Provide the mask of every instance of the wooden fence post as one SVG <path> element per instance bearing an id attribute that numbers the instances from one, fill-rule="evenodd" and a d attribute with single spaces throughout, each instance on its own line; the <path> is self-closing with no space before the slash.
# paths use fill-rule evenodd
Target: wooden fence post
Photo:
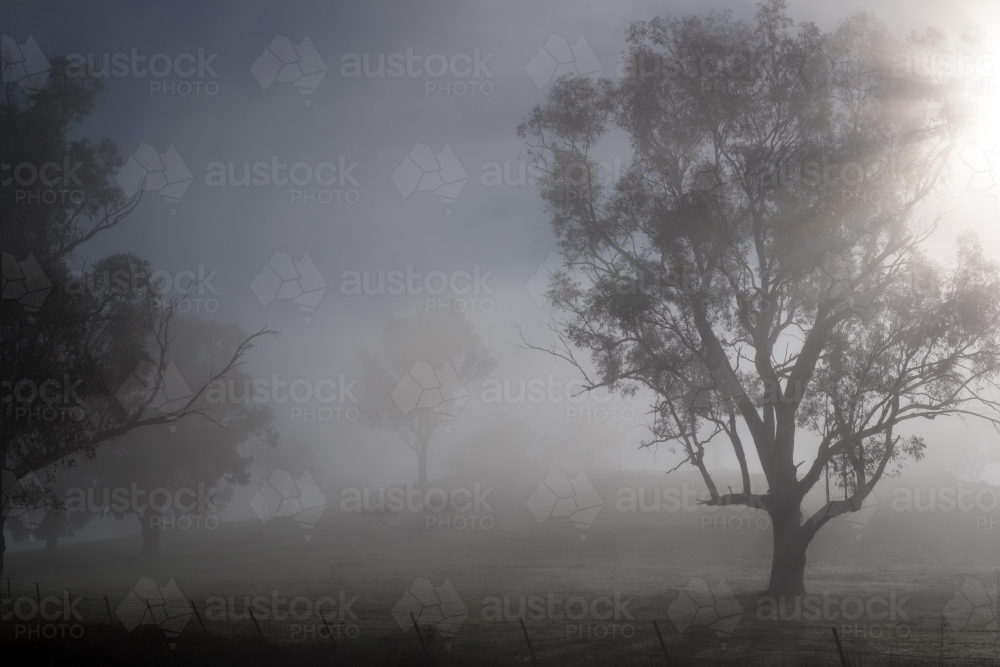
<path id="1" fill-rule="evenodd" d="M 832 628 L 833 636 L 834 636 L 838 651 L 842 667 L 849 667 L 847 657 L 843 649 L 836 627 Z"/>
<path id="2" fill-rule="evenodd" d="M 941 622 L 940 642 L 939 655 L 939 665 L 942 667 L 944 666 L 944 653 L 945 631 L 945 618 L 942 613 Z"/>
<path id="3" fill-rule="evenodd" d="M 260 637 L 262 641 L 267 642 L 256 619 L 251 609 L 248 607 L 247 609 Z"/>
<path id="4" fill-rule="evenodd" d="M 410 617 L 421 645 L 425 653 L 430 657 L 429 651 L 420 632 L 418 625 L 412 612 L 409 613 Z"/>
<path id="5" fill-rule="evenodd" d="M 657 621 L 653 620 L 652 623 L 656 632 L 659 642 L 665 658 L 666 663 L 669 664 L 670 660 L 668 652 L 665 643 L 658 625 Z"/>
<path id="6" fill-rule="evenodd" d="M 197 609 L 194 601 L 191 601 L 190 604 L 199 623 L 204 633 L 207 634 L 207 631 L 203 621 Z"/>
<path id="7" fill-rule="evenodd" d="M 522 618 L 518 618 L 519 622 L 527 644 L 531 658 L 533 663 L 537 662 L 526 628 L 526 627 Z"/>
<path id="8" fill-rule="evenodd" d="M 323 621 L 328 631 L 330 638 L 331 642 L 336 650 L 337 644 L 333 636 L 332 630 L 328 624 L 325 616 L 325 612 L 321 612 L 320 614 Z"/>

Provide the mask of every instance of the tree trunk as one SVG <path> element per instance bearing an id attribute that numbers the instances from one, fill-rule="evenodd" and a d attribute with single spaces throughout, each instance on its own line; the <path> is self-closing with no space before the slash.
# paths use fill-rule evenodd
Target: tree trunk
<path id="1" fill-rule="evenodd" d="M 0 518 L 0 577 L 3 574 L 6 548 L 6 541 L 4 535 L 5 526 L 7 515 L 3 514 Z"/>
<path id="2" fill-rule="evenodd" d="M 160 520 L 160 515 L 152 510 L 148 510 L 141 518 L 142 530 L 142 544 L 141 555 L 158 555 L 160 551 L 160 539 L 161 535 Z"/>
<path id="3" fill-rule="evenodd" d="M 805 595 L 804 576 L 806 561 L 806 553 L 812 534 L 807 528 L 799 525 L 799 509 L 796 507 L 770 513 L 773 532 L 773 553 L 769 585 L 765 594 L 776 599 L 782 597 L 791 598 Z"/>
<path id="4" fill-rule="evenodd" d="M 45 550 L 48 552 L 53 552 L 57 551 L 58 543 L 58 538 L 55 534 L 46 536 L 46 543 Z"/>
<path id="5" fill-rule="evenodd" d="M 421 489 L 425 488 L 427 484 L 427 472 L 426 465 L 427 447 L 424 446 L 418 449 L 418 474 L 417 487 Z"/>

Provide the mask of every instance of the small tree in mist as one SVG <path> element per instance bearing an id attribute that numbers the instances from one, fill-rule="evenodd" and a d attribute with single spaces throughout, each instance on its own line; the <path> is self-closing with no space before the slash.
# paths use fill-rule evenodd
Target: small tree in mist
<path id="1" fill-rule="evenodd" d="M 0 301 L 0 358 L 2 362 L 4 418 L 0 425 L 0 465 L 3 469 L 4 524 L 19 481 L 31 472 L 94 455 L 98 446 L 139 427 L 171 423 L 202 411 L 198 404 L 207 384 L 193 388 L 190 399 L 174 404 L 168 412 L 157 408 L 164 394 L 173 304 L 157 304 L 148 263 L 131 253 L 117 253 L 88 264 L 79 251 L 82 245 L 125 221 L 136 209 L 142 189 L 129 199 L 112 181 L 123 162 L 112 141 L 69 140 L 68 136 L 91 112 L 101 89 L 98 79 L 66 77 L 64 58 L 54 58 L 44 86 L 29 99 L 16 84 L 16 77 L 0 76 L 0 155 L 24 181 L 0 187 L 0 237 L 3 241 L 3 297 Z M 244 339 L 226 362 L 217 367 L 214 378 L 223 377 L 239 364 L 259 333 Z M 119 399 L 119 388 L 132 376 L 143 385 L 126 407 Z M 11 53 L 0 57 L 0 75 L 17 65 Z M 0 533 L 0 567 L 5 544 Z M 82 290 L 72 289 L 71 283 L 89 286 Z"/>
<path id="2" fill-rule="evenodd" d="M 954 267 L 941 267 L 920 251 L 936 226 L 923 204 L 947 168 L 968 116 L 960 79 L 913 63 L 947 61 L 950 48 L 937 33 L 899 43 L 868 17 L 852 18 L 828 35 L 809 23 L 794 29 L 781 0 L 761 4 L 753 24 L 735 21 L 726 13 L 634 23 L 622 75 L 616 82 L 562 79 L 519 128 L 533 163 L 544 172 L 539 184 L 567 265 L 550 283 L 559 343 L 545 349 L 578 365 L 590 385 L 635 393 L 641 386 L 655 393 L 651 445 L 670 443 L 702 474 L 714 505 L 743 504 L 768 512 L 773 526 L 773 556 L 768 595 L 802 595 L 807 548 L 818 530 L 835 517 L 858 510 L 879 480 L 924 451 L 925 442 L 901 427 L 943 415 L 979 416 L 997 423 L 995 382 L 1000 366 L 1000 273 L 972 237 L 961 240 Z M 743 492 L 720 492 L 704 462 L 705 443 L 727 437 L 742 468 Z M 627 134 L 633 158 L 616 184 L 604 181 L 594 148 L 603 135 Z M 812 517 L 802 517 L 802 499 L 827 472 L 843 486 L 843 499 L 832 498 Z M 752 495 L 743 438 L 747 431 L 769 486 L 764 495 Z M 804 460 L 797 437 L 804 429 L 819 443 L 816 457 Z M 577 362 L 574 351 L 589 350 L 592 364 Z"/>
<path id="3" fill-rule="evenodd" d="M 495 362 L 470 323 L 462 314 L 455 312 L 427 311 L 408 317 L 389 318 L 382 331 L 380 348 L 376 351 L 365 349 L 360 351 L 362 371 L 359 405 L 362 420 L 370 426 L 395 429 L 403 436 L 405 444 L 416 453 L 418 466 L 417 483 L 423 487 L 427 480 L 427 454 L 433 434 L 441 425 L 457 416 L 468 394 L 466 385 L 483 379 L 493 369 Z"/>
<path id="4" fill-rule="evenodd" d="M 70 537 L 100 515 L 99 512 L 68 512 L 62 502 L 50 504 L 43 519 L 37 527 L 29 526 L 17 520 L 9 522 L 7 526 L 14 541 L 37 540 L 44 541 L 46 551 L 57 551 L 59 538 Z M 70 488 L 86 486 L 92 482 L 85 467 L 78 466 L 75 462 L 71 465 L 48 469 L 43 473 L 46 477 L 45 487 L 52 497 L 59 499 L 64 498 Z"/>

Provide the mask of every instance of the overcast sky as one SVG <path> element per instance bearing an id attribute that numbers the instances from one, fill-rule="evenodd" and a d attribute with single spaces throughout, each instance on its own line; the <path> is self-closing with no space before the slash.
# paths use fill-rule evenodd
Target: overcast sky
<path id="1" fill-rule="evenodd" d="M 254 375 L 317 380 L 358 375 L 358 347 L 375 345 L 386 318 L 426 309 L 428 293 L 362 296 L 342 293 L 345 272 L 441 272 L 463 289 L 466 273 L 481 277 L 472 294 L 430 295 L 434 302 L 458 298 L 499 363 L 492 377 L 509 380 L 575 377 L 570 369 L 538 353 L 519 349 L 515 323 L 541 343 L 550 313 L 527 285 L 556 246 L 540 198 L 530 183 L 519 184 L 517 123 L 545 97 L 554 71 L 540 49 L 574 46 L 584 72 L 613 76 L 629 23 L 661 14 L 677 15 L 729 9 L 738 17 L 752 18 L 754 1 L 718 0 L 658 2 L 485 2 L 377 0 L 339 3 L 218 1 L 94 3 L 40 1 L 2 3 L 2 32 L 21 45 L 31 36 L 46 56 L 77 54 L 100 70 L 106 53 L 114 67 L 116 53 L 130 66 L 126 76 L 105 76 L 106 94 L 81 131 L 84 136 L 114 138 L 125 157 L 146 145 L 166 156 L 172 179 L 184 173 L 169 150 L 172 146 L 192 178 L 180 198 L 170 202 L 158 191 L 147 191 L 139 209 L 122 228 L 101 236 L 87 251 L 93 259 L 118 250 L 133 250 L 173 277 L 187 271 L 212 275 L 211 288 L 192 308 L 205 318 L 240 322 L 248 332 L 267 326 L 283 334 L 256 347 L 249 368 Z M 282 434 L 309 442 L 330 469 L 392 482 L 411 477 L 414 461 L 389 432 L 376 433 L 346 421 L 302 421 L 276 405 Z M 829 29 L 854 12 L 868 8 L 900 36 L 935 25 L 953 33 L 973 23 L 997 33 L 1000 6 L 995 0 L 790 2 L 791 16 Z M 253 282 L 277 252 L 298 262 L 307 254 L 328 288 L 313 311 L 305 312 L 289 299 L 262 299 Z M 532 420 L 539 433 L 557 436 L 567 423 L 566 406 L 508 406 L 499 410 L 483 405 L 475 387 L 470 400 L 445 443 L 455 445 L 500 411 Z M 951 215 L 944 239 L 970 225 L 982 233 L 997 254 L 997 213 L 979 202 Z M 246 162 L 298 166 L 290 176 L 304 184 L 234 186 L 228 178 L 241 179 Z M 660 454 L 657 460 L 631 446 L 622 449 L 624 467 L 663 469 L 676 458 Z M 422 168 L 436 161 L 443 176 L 441 191 L 417 189 Z M 634 443 L 643 436 L 641 401 L 632 405 L 638 418 L 613 422 Z M 629 156 L 612 145 L 604 153 L 611 172 Z M 513 184 L 496 186 L 489 179 L 505 166 Z M 953 439 L 967 432 L 942 428 L 927 432 Z M 370 76 L 348 76 L 367 60 Z M 402 76 L 390 76 L 399 61 L 409 68 Z M 444 465 L 431 454 L 431 476 Z M 378 76 L 379 58 L 387 59 L 385 75 Z M 301 68 L 280 68 L 282 57 Z M 144 72 L 151 62 L 162 77 Z"/>

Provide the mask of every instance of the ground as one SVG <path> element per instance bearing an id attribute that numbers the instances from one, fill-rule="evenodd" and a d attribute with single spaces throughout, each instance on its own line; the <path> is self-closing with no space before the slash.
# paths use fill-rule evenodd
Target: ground
<path id="1" fill-rule="evenodd" d="M 93 638 L 112 629 L 95 630 L 93 624 L 128 625 L 131 604 L 159 622 L 178 612 L 177 652 L 200 644 L 204 637 L 264 639 L 271 650 L 338 651 L 341 658 L 375 645 L 405 661 L 433 654 L 439 663 L 486 655 L 503 663 L 536 659 L 555 664 L 662 664 L 664 648 L 675 662 L 696 658 L 704 664 L 840 664 L 834 628 L 852 664 L 984 664 L 1000 664 L 995 599 L 1000 547 L 996 508 L 963 510 L 905 511 L 891 487 L 882 490 L 880 507 L 860 526 L 839 520 L 824 528 L 808 552 L 807 588 L 813 600 L 773 602 L 757 597 L 766 586 L 770 560 L 770 530 L 761 515 L 726 508 L 713 513 L 694 503 L 629 512 L 627 489 L 644 489 L 647 509 L 655 487 L 682 489 L 683 480 L 625 473 L 591 474 L 604 504 L 590 527 L 554 512 L 538 520 L 525 505 L 531 486 L 493 490 L 480 512 L 343 512 L 337 489 L 324 489 L 330 504 L 317 526 L 307 531 L 289 517 L 224 523 L 215 528 L 166 531 L 159 556 L 139 556 L 139 535 L 61 547 L 57 552 L 29 551 L 7 554 L 4 598 L 62 597 L 66 587 Z M 23 639 L 34 620 L 17 617 L 4 624 L 7 641 Z M 184 596 L 180 607 L 160 612 L 156 591 L 170 602 L 172 590 Z M 423 646 L 412 629 L 411 612 L 425 635 Z M 905 487 L 930 490 L 937 481 L 922 480 Z M 469 479 L 440 484 L 450 490 Z M 201 618 L 186 612 L 193 600 Z M 23 616 L 32 605 L 21 599 Z"/>

